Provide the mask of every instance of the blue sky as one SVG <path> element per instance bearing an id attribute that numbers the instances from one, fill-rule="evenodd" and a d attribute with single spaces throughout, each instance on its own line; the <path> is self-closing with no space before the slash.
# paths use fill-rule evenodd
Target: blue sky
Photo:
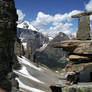
<path id="1" fill-rule="evenodd" d="M 58 13 L 63 14 L 67 12 L 69 12 L 73 10 L 85 10 L 84 4 L 85 3 L 83 2 L 88 3 L 89 0 L 15 0 L 16 8 L 22 10 L 26 15 L 25 19 L 30 20 L 36 19 L 34 18 L 38 15 L 37 14 L 39 11 L 44 12 L 44 13 L 53 15 Z"/>
<path id="2" fill-rule="evenodd" d="M 60 32 L 59 28 L 61 28 L 62 33 L 64 31 L 66 31 L 68 33 L 67 31 L 70 30 L 72 32 L 74 32 L 74 30 L 77 30 L 77 19 L 73 19 L 73 20 L 70 19 L 70 15 L 78 13 L 82 11 L 90 11 L 92 9 L 91 4 L 92 4 L 92 0 L 15 0 L 15 4 L 17 9 L 20 10 L 22 18 L 22 20 L 26 20 L 30 22 L 41 31 L 45 33 L 46 32 L 51 32 L 51 34 L 53 29 L 55 31 L 59 30 Z M 65 29 L 63 28 L 64 25 Z M 62 27 L 60 27 L 61 25 Z M 62 21 L 59 21 L 60 20 Z"/>

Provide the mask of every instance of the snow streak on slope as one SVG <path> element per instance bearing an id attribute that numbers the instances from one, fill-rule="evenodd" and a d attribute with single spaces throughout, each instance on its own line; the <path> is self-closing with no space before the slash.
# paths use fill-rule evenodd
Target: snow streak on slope
<path id="1" fill-rule="evenodd" d="M 36 82 L 44 84 L 44 83 L 39 80 L 36 78 L 30 75 L 25 66 L 24 67 L 23 65 L 21 70 L 17 70 L 15 71 L 14 69 L 14 72 L 22 76 L 32 80 Z"/>
<path id="2" fill-rule="evenodd" d="M 42 44 L 44 45 L 38 50 L 42 51 L 46 48 L 48 44 L 46 43 Z"/>
<path id="3" fill-rule="evenodd" d="M 42 69 L 37 67 L 31 63 L 30 62 L 32 61 L 30 61 L 24 57 L 22 55 L 22 58 L 18 57 L 19 62 L 22 64 L 24 64 L 30 66 L 30 67 L 35 69 L 39 71 L 43 70 Z"/>
<path id="4" fill-rule="evenodd" d="M 22 43 L 23 46 L 26 51 L 27 48 L 27 43 Z"/>
<path id="5" fill-rule="evenodd" d="M 34 88 L 28 86 L 24 84 L 17 78 L 16 79 L 19 83 L 19 87 L 33 92 L 44 92 L 44 91 Z"/>
<path id="6" fill-rule="evenodd" d="M 17 79 L 19 83 L 21 90 L 24 90 L 24 92 L 51 92 L 51 88 L 50 90 L 49 86 L 52 82 L 53 83 L 57 83 L 59 80 L 57 74 L 53 72 L 47 68 L 42 67 L 44 66 L 39 65 L 39 67 L 38 67 L 33 63 L 24 57 L 17 57 L 20 64 L 21 64 L 22 68 L 19 70 L 14 70 L 14 72 L 18 75 Z"/>

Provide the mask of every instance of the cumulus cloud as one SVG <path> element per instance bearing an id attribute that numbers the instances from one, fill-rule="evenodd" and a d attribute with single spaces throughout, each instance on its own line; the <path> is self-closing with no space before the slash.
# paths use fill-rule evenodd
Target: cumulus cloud
<path id="1" fill-rule="evenodd" d="M 73 26 L 72 21 L 72 20 L 71 16 L 75 14 L 79 13 L 82 11 L 75 10 L 73 11 L 68 13 L 62 14 L 56 14 L 53 16 L 49 14 L 46 14 L 42 12 L 38 12 L 36 20 L 33 21 L 32 24 L 33 25 L 39 29 L 39 30 L 45 34 L 47 33 L 49 35 L 54 36 L 60 32 L 63 32 L 68 34 L 72 32 L 73 31 L 72 26 Z"/>
<path id="2" fill-rule="evenodd" d="M 88 5 L 87 3 L 85 7 L 87 11 L 92 11 L 92 0 L 90 0 L 88 3 Z"/>
<path id="3" fill-rule="evenodd" d="M 85 5 L 85 9 L 88 11 L 92 11 L 92 0 L 91 0 Z M 90 17 L 91 21 L 92 19 L 92 14 Z"/>
<path id="4" fill-rule="evenodd" d="M 23 11 L 18 9 L 17 11 L 18 17 L 18 22 L 24 21 L 23 20 L 26 15 L 22 12 Z"/>
<path id="5" fill-rule="evenodd" d="M 46 26 L 50 23 L 51 23 L 53 19 L 52 20 L 53 17 L 48 14 L 44 14 L 43 12 L 38 12 L 38 14 L 36 20 L 32 22 L 32 24 L 39 28 L 42 28 Z"/>

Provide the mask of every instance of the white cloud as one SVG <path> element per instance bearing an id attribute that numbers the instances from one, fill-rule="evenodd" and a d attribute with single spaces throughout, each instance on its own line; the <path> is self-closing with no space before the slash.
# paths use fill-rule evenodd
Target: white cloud
<path id="1" fill-rule="evenodd" d="M 42 12 L 38 12 L 38 14 L 36 20 L 32 22 L 32 26 L 33 25 L 39 29 L 39 30 L 45 34 L 47 34 L 51 36 L 54 36 L 60 32 L 63 32 L 68 34 L 72 32 L 73 31 L 72 28 L 73 24 L 71 23 L 72 19 L 71 16 L 75 14 L 79 13 L 82 11 L 75 10 L 73 11 L 68 13 L 62 14 L 56 14 L 53 16 L 49 14 L 46 14 Z"/>
<path id="2" fill-rule="evenodd" d="M 85 9 L 88 11 L 92 11 L 92 0 L 91 0 L 87 3 L 89 4 L 86 4 Z"/>
<path id="3" fill-rule="evenodd" d="M 48 25 L 48 24 L 52 22 L 52 19 L 53 17 L 47 14 L 42 13 L 44 12 L 39 12 L 35 21 L 34 20 L 32 24 L 39 28 L 41 28 Z"/>
<path id="4" fill-rule="evenodd" d="M 64 32 L 64 33 L 68 34 L 72 32 L 72 28 L 70 27 L 74 24 L 68 23 L 64 23 L 66 24 L 59 23 L 58 25 L 51 27 L 48 29 L 50 34 L 52 34 L 54 36 L 60 32 Z"/>
<path id="5" fill-rule="evenodd" d="M 92 0 L 91 0 L 88 2 L 89 3 L 85 5 L 85 9 L 88 11 L 92 11 Z M 92 19 L 92 14 L 90 17 L 91 21 Z"/>
<path id="6" fill-rule="evenodd" d="M 22 11 L 18 9 L 17 11 L 18 17 L 18 22 L 24 21 L 23 20 L 26 15 L 22 12 Z"/>
<path id="7" fill-rule="evenodd" d="M 91 14 L 90 19 L 92 22 L 92 16 Z"/>

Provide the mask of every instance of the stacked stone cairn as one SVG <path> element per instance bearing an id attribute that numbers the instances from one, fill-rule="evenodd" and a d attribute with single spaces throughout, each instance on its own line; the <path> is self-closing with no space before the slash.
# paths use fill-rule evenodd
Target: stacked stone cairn
<path id="1" fill-rule="evenodd" d="M 5 91 L 0 91 L 1 92 L 12 92 L 10 91 L 15 92 L 13 91 L 12 90 L 12 85 L 8 77 L 7 77 L 10 72 L 12 72 L 12 67 L 14 64 L 13 60 L 14 58 L 14 43 L 16 39 L 17 35 L 17 27 L 16 29 L 17 25 L 16 22 L 18 18 L 17 13 L 16 15 L 16 10 L 14 2 L 14 0 L 0 0 L 0 90 L 4 90 Z"/>
<path id="2" fill-rule="evenodd" d="M 77 34 L 77 40 L 68 40 L 61 43 L 57 43 L 57 42 L 53 44 L 53 47 L 56 48 L 63 48 L 63 50 L 68 52 L 69 53 L 68 58 L 68 63 L 65 68 L 65 69 L 67 73 L 67 80 L 68 80 L 70 84 L 75 84 L 79 82 L 80 80 L 81 82 L 80 77 L 80 73 L 83 71 L 90 69 L 92 69 L 92 41 L 90 37 L 90 21 L 89 16 L 90 14 L 91 16 L 92 12 L 83 12 L 85 13 L 76 14 L 78 15 L 73 15 L 72 18 L 79 18 L 78 26 L 78 30 L 76 36 Z M 82 79 L 85 79 L 84 76 L 85 78 L 87 74 L 84 74 L 86 75 L 82 76 Z M 91 73 L 92 71 L 92 70 L 90 71 Z M 83 80 L 85 81 L 87 80 Z"/>

